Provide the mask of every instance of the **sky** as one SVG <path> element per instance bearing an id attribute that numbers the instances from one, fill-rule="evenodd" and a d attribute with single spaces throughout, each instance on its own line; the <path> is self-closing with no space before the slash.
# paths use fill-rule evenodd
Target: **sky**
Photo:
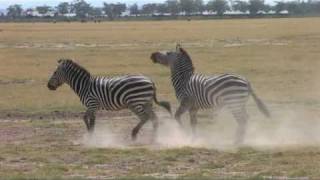
<path id="1" fill-rule="evenodd" d="M 60 2 L 73 2 L 73 0 L 0 0 L 0 9 L 5 9 L 10 5 L 15 4 L 19 4 L 26 8 L 38 6 L 42 5 L 46 5 L 55 6 Z M 120 3 L 132 4 L 136 3 L 140 5 L 142 4 L 149 3 L 160 3 L 166 1 L 164 0 L 86 0 L 86 2 L 87 2 L 94 6 L 102 6 L 103 2 L 113 3 L 122 2 Z"/>
<path id="2" fill-rule="evenodd" d="M 43 5 L 55 6 L 60 2 L 71 2 L 74 0 L 0 0 L 0 9 L 5 9 L 10 5 L 15 4 L 19 4 L 23 6 L 23 8 L 28 8 Z M 125 3 L 129 5 L 136 3 L 139 5 L 141 5 L 147 3 L 161 3 L 166 1 L 164 0 L 86 0 L 86 2 L 87 2 L 94 6 L 102 6 L 103 2 L 114 3 L 118 2 Z M 276 0 L 266 0 L 265 2 L 269 4 L 275 1 Z M 204 0 L 204 2 L 207 2 L 209 0 Z M 286 1 L 288 0 L 284 0 Z"/>

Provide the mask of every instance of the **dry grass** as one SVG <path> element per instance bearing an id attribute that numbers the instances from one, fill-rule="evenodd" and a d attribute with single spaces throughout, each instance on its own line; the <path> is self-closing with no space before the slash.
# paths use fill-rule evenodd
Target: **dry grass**
<path id="1" fill-rule="evenodd" d="M 0 80 L 4 81 L 21 80 L 35 80 L 30 84 L 9 84 L 0 86 L 1 97 L 0 108 L 9 110 L 16 109 L 20 110 L 29 109 L 36 110 L 64 106 L 80 107 L 76 96 L 65 87 L 54 93 L 47 91 L 46 84 L 48 78 L 54 69 L 58 58 L 67 57 L 75 59 L 88 69 L 94 74 L 101 75 L 108 75 L 134 73 L 142 73 L 152 77 L 155 81 L 163 98 L 169 98 L 175 101 L 168 78 L 169 70 L 152 64 L 149 58 L 151 52 L 159 50 L 174 49 L 175 43 L 180 42 L 190 52 L 198 72 L 203 72 L 209 74 L 227 72 L 232 72 L 244 75 L 252 82 L 258 94 L 263 94 L 263 98 L 269 101 L 318 102 L 320 97 L 317 79 L 319 63 L 317 60 L 319 56 L 318 50 L 320 45 L 320 24 L 318 18 L 310 18 L 306 19 L 269 19 L 247 20 L 199 21 L 186 22 L 182 21 L 154 22 L 117 22 L 97 24 L 60 23 L 56 24 L 39 23 L 35 24 L 2 24 L 1 28 L 0 57 L 1 64 L 0 69 Z"/>
<path id="2" fill-rule="evenodd" d="M 11 23 L 1 24 L 0 41 L 0 112 L 44 113 L 56 110 L 69 111 L 77 111 L 84 110 L 77 97 L 66 85 L 54 92 L 48 91 L 46 85 L 48 78 L 55 68 L 57 59 L 64 57 L 75 59 L 95 75 L 106 75 L 142 73 L 153 78 L 158 88 L 159 99 L 168 99 L 175 104 L 176 102 L 170 82 L 168 69 L 152 64 L 149 58 L 152 51 L 175 49 L 175 42 L 180 42 L 192 56 L 197 71 L 209 74 L 231 72 L 243 75 L 251 81 L 258 95 L 277 113 L 281 113 L 281 106 L 306 110 L 300 119 L 318 125 L 320 99 L 320 85 L 318 81 L 320 64 L 320 23 L 319 18 L 292 18 L 288 19 L 261 19 L 239 20 L 142 22 L 114 22 L 97 24 L 87 23 L 59 23 L 55 24 L 41 23 Z M 231 177 L 256 178 L 264 176 L 320 177 L 319 164 L 320 157 L 319 148 L 304 147 L 264 151 L 244 148 L 234 152 L 226 152 L 209 149 L 187 148 L 163 150 L 155 150 L 142 147 L 125 149 L 99 148 L 88 148 L 72 142 L 80 138 L 85 130 L 81 121 L 66 122 L 43 120 L 10 122 L 1 121 L 0 132 L 0 177 L 11 177 L 15 179 L 30 177 L 70 178 L 74 176 L 95 178 L 116 176 L 133 177 L 139 176 L 220 177 Z"/>

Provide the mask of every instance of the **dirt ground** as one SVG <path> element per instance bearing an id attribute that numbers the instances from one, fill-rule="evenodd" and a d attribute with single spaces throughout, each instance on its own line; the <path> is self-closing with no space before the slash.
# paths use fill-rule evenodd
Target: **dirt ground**
<path id="1" fill-rule="evenodd" d="M 55 179 L 88 179 L 129 178 L 191 178 L 213 178 L 267 179 L 292 177 L 300 179 L 320 178 L 320 151 L 319 147 L 320 141 L 318 134 L 319 124 L 310 125 L 310 121 L 298 123 L 294 120 L 282 119 L 281 123 L 277 123 L 278 119 L 266 119 L 259 115 L 255 107 L 250 107 L 250 111 L 253 111 L 244 146 L 233 146 L 234 133 L 236 126 L 235 122 L 226 111 L 213 120 L 209 113 L 205 112 L 200 119 L 198 135 L 194 140 L 191 135 L 188 119 L 184 117 L 184 127 L 182 131 L 170 116 L 161 110 L 157 112 L 160 122 L 160 127 L 157 139 L 153 141 L 151 123 L 146 124 L 140 133 L 137 142 L 132 142 L 130 138 L 130 132 L 138 120 L 129 112 L 112 113 L 104 112 L 98 114 L 96 132 L 92 137 L 87 134 L 80 115 L 76 117 L 74 113 L 67 115 L 46 115 L 24 117 L 20 116 L 15 119 L 14 115 L 0 120 L 0 177 L 16 179 L 22 178 Z M 282 116 L 276 111 L 272 111 L 276 117 Z"/>

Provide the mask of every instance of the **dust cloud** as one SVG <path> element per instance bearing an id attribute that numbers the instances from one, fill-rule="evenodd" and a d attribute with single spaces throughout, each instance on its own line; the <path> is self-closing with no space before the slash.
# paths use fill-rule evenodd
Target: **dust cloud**
<path id="1" fill-rule="evenodd" d="M 294 110 L 286 107 L 276 106 L 272 112 L 272 118 L 267 118 L 260 114 L 255 107 L 250 108 L 250 111 L 257 111 L 253 113 L 248 121 L 247 131 L 244 142 L 241 146 L 251 147 L 262 150 L 263 149 L 270 149 L 285 148 L 309 146 L 320 146 L 320 122 L 316 113 L 302 107 L 295 107 Z M 165 121 L 163 131 L 159 131 L 158 142 L 163 146 L 171 148 L 185 146 L 211 148 L 221 150 L 233 150 L 239 147 L 234 144 L 235 134 L 237 126 L 236 122 L 230 114 L 226 111 L 221 113 L 214 120 L 210 116 L 206 118 L 198 118 L 198 125 L 196 138 L 192 135 L 188 118 L 184 120 L 184 126 L 183 130 L 174 122 Z"/>
<path id="2" fill-rule="evenodd" d="M 125 148 L 126 146 L 124 139 L 119 138 L 116 134 L 111 131 L 111 128 L 104 124 L 103 125 L 97 126 L 93 134 L 89 134 L 89 133 L 84 134 L 80 142 L 86 146 L 90 147 L 103 148 L 107 147 L 110 148 Z"/>
<path id="3" fill-rule="evenodd" d="M 221 150 L 234 150 L 238 148 L 234 143 L 234 141 L 237 124 L 230 113 L 226 110 L 219 113 L 217 117 L 213 118 L 209 112 L 206 116 L 198 116 L 198 123 L 196 137 L 191 132 L 189 118 L 187 114 L 183 117 L 183 126 L 178 125 L 174 119 L 165 114 L 159 114 L 159 129 L 155 139 L 152 139 L 153 133 L 151 123 L 146 124 L 139 133 L 137 142 L 132 142 L 129 136 L 132 128 L 115 132 L 114 128 L 109 127 L 107 122 L 97 128 L 93 136 L 85 135 L 82 141 L 86 146 L 93 147 L 104 147 L 119 148 L 140 147 L 161 148 L 175 148 L 188 147 L 207 148 Z M 248 121 L 248 126 L 243 146 L 259 149 L 267 149 L 286 148 L 306 146 L 320 146 L 320 122 L 318 119 L 317 111 L 302 107 L 283 107 L 280 105 L 273 105 L 271 109 L 272 114 L 272 118 L 266 118 L 258 111 L 257 107 L 251 106 L 249 108 L 250 119 Z M 123 138 L 124 134 L 128 137 Z"/>
<path id="4" fill-rule="evenodd" d="M 119 143 L 115 143 L 118 142 L 114 139 L 114 135 L 110 133 L 106 134 L 100 133 L 95 133 L 91 135 L 89 134 L 87 134 L 83 135 L 82 139 L 80 142 L 85 145 L 89 147 L 104 148 L 104 147 L 113 148 L 118 148 L 125 147 L 125 146 Z"/>
<path id="5" fill-rule="evenodd" d="M 270 148 L 292 147 L 303 146 L 320 146 L 320 122 L 317 114 L 303 107 L 297 107 L 293 109 L 278 109 L 274 113 L 274 117 L 262 123 L 258 121 L 251 120 L 247 135 L 246 142 L 247 145 L 255 147 Z"/>

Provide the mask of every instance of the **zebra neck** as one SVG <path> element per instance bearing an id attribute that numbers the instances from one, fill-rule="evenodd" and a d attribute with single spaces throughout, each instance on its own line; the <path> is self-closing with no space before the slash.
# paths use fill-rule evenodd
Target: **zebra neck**
<path id="1" fill-rule="evenodd" d="M 80 72 L 82 71 L 75 73 L 68 73 L 67 78 L 67 84 L 69 84 L 69 85 L 79 97 L 80 97 L 81 101 L 85 98 L 88 91 L 89 86 L 90 82 L 90 78 L 91 78 L 90 74 L 89 74 L 85 72 Z"/>
<path id="2" fill-rule="evenodd" d="M 176 96 L 181 98 L 186 91 L 185 90 L 186 87 L 190 79 L 194 73 L 194 70 L 191 58 L 185 53 L 181 53 L 171 67 L 171 77 L 174 88 L 176 92 Z"/>
<path id="3" fill-rule="evenodd" d="M 182 98 L 183 94 L 185 94 L 185 88 L 186 88 L 189 81 L 193 74 L 193 71 L 181 71 L 172 70 L 171 77 L 172 83 L 176 93 L 176 95 L 178 98 L 178 99 Z"/>

